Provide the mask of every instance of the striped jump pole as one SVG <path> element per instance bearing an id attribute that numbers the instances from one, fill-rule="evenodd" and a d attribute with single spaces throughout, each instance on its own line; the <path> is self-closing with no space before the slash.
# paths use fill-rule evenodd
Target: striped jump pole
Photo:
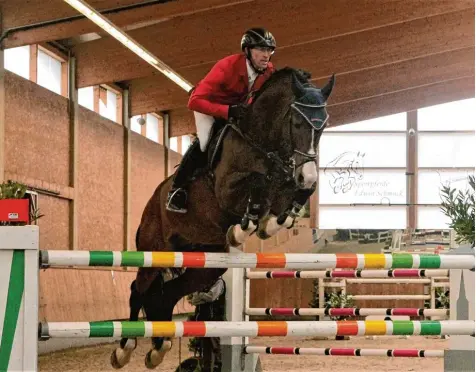
<path id="1" fill-rule="evenodd" d="M 394 316 L 450 316 L 449 309 L 398 308 L 250 308 L 246 310 L 246 315 L 255 316 L 309 316 L 371 316 L 373 315 Z"/>
<path id="2" fill-rule="evenodd" d="M 371 356 L 394 357 L 407 357 L 426 358 L 431 357 L 440 358 L 444 357 L 444 350 L 430 350 L 408 349 L 368 349 L 346 348 L 311 348 L 277 347 L 255 346 L 245 346 L 243 350 L 245 354 L 258 354 L 291 355 L 307 355 L 330 356 Z"/>
<path id="3" fill-rule="evenodd" d="M 331 278 L 420 278 L 443 277 L 448 277 L 449 273 L 448 270 L 433 269 L 402 269 L 380 270 L 360 270 L 337 270 L 315 271 L 251 271 L 247 273 L 247 279 L 276 279 L 283 278 L 306 279 Z"/>
<path id="4" fill-rule="evenodd" d="M 57 266 L 95 266 L 118 267 L 169 267 L 181 268 L 185 267 L 194 268 L 279 268 L 320 270 L 334 268 L 374 269 L 406 268 L 411 269 L 474 269 L 474 256 L 468 255 L 436 255 L 400 254 L 354 254 L 350 253 L 338 254 L 302 254 L 284 253 L 280 254 L 264 253 L 218 253 L 186 252 L 182 253 L 172 252 L 134 252 L 112 251 L 62 251 L 51 250 L 49 251 L 41 251 L 41 261 L 42 267 Z"/>
<path id="5" fill-rule="evenodd" d="M 474 335 L 475 329 L 475 321 L 382 321 L 290 321 L 224 322 L 219 321 L 203 322 L 154 322 L 140 321 L 136 322 L 126 321 L 86 322 L 44 322 L 39 325 L 41 339 L 56 338 L 85 338 L 108 337 L 237 337 L 298 336 L 328 337 L 332 336 L 413 335 L 427 336 L 432 335 Z"/>

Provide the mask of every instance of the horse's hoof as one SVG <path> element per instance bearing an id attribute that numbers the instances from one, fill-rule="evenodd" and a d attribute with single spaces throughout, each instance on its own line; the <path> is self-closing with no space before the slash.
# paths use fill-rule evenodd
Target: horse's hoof
<path id="1" fill-rule="evenodd" d="M 256 232 L 256 236 L 262 240 L 270 239 L 273 234 L 273 233 L 267 234 L 269 233 L 265 230 L 269 230 L 269 224 L 273 225 L 273 221 L 274 222 L 276 222 L 276 217 L 268 215 L 260 220 L 259 223 L 258 229 Z M 275 223 L 274 223 L 275 226 L 277 224 Z M 274 217 L 274 221 L 272 220 Z"/>
<path id="2" fill-rule="evenodd" d="M 160 364 L 161 364 L 164 358 L 166 353 L 170 350 L 172 346 L 172 342 L 170 341 L 164 341 L 162 346 L 160 350 L 154 349 L 150 350 L 146 355 L 145 360 L 145 366 L 149 369 L 154 369 Z"/>
<path id="3" fill-rule="evenodd" d="M 117 348 L 111 353 L 110 360 L 111 366 L 115 369 L 119 369 L 123 367 L 127 364 L 129 363 L 131 356 L 132 352 L 127 353 L 123 350 L 125 349 Z"/>
<path id="4" fill-rule="evenodd" d="M 260 221 L 258 229 L 256 233 L 259 239 L 264 240 L 268 239 L 279 231 L 282 227 L 277 224 L 277 219 L 275 216 L 269 215 L 260 220 Z"/>
<path id="5" fill-rule="evenodd" d="M 270 238 L 272 236 L 267 234 L 266 229 L 265 227 L 258 229 L 256 234 L 258 238 L 262 240 L 266 240 Z"/>
<path id="6" fill-rule="evenodd" d="M 227 244 L 232 247 L 235 248 L 239 247 L 241 244 L 236 239 L 234 229 L 235 225 L 231 225 L 233 226 L 230 226 L 227 232 L 226 237 Z"/>

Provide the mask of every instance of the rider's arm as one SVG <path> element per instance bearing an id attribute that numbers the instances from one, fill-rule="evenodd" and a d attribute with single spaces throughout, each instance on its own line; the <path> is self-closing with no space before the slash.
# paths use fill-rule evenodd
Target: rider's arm
<path id="1" fill-rule="evenodd" d="M 228 112 L 229 106 L 213 102 L 210 99 L 214 92 L 217 92 L 221 90 L 221 85 L 225 83 L 225 78 L 224 63 L 220 60 L 196 87 L 189 98 L 188 107 L 191 110 L 199 112 L 208 115 L 228 119 Z"/>

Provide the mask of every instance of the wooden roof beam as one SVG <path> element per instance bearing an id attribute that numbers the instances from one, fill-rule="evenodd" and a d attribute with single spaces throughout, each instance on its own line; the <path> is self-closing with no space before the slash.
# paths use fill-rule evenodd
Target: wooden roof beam
<path id="1" fill-rule="evenodd" d="M 278 42 L 278 50 L 273 60 L 285 63 L 296 54 L 301 56 L 315 51 L 316 55 L 327 54 L 346 40 L 350 40 L 350 44 L 346 44 L 339 50 L 346 49 L 355 56 L 357 46 L 365 45 L 368 37 L 379 38 L 379 54 L 386 42 L 399 43 L 394 39 L 406 33 L 417 39 L 421 30 L 427 36 L 429 31 L 442 37 L 445 32 L 455 33 L 450 28 L 463 29 L 456 22 L 472 22 L 472 30 L 474 34 L 474 3 L 468 0 L 460 1 L 416 2 L 412 0 L 371 0 L 364 2 L 348 1 L 311 3 L 307 0 L 296 0 L 292 2 L 281 0 L 262 0 L 253 5 L 253 12 L 241 4 L 218 9 L 213 12 L 204 12 L 176 18 L 151 26 L 131 31 L 131 36 L 175 70 L 200 66 L 207 70 L 218 59 L 229 54 L 239 52 L 239 37 L 250 24 L 265 24 L 274 34 Z M 78 86 L 83 87 L 107 82 L 129 80 L 154 75 L 154 69 L 114 40 L 105 38 L 77 45 L 74 50 L 78 60 Z M 329 63 L 320 68 L 326 71 L 318 76 L 328 75 Z M 295 20 L 291 33 L 289 19 Z M 316 14 L 324 21 L 316 23 Z M 473 18 L 467 21 L 473 9 Z M 366 64 L 373 64 L 370 57 Z M 262 19 L 264 13 L 268 19 Z"/>

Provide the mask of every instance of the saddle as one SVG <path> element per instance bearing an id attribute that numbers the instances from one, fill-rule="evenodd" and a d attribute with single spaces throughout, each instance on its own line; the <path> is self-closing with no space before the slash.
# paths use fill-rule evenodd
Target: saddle
<path id="1" fill-rule="evenodd" d="M 213 126 L 211 132 L 209 145 L 207 149 L 207 168 L 211 173 L 220 159 L 223 149 L 223 140 L 227 131 L 230 129 L 227 121 L 222 119 L 218 119 Z"/>

